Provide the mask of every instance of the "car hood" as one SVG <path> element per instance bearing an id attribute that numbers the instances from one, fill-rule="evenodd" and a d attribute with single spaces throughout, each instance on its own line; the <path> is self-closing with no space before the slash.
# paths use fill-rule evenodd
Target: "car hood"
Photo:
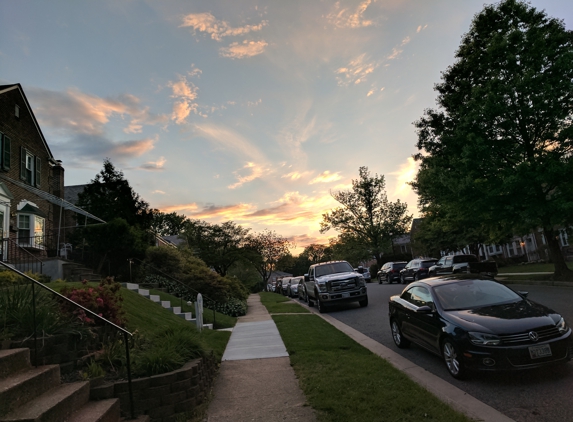
<path id="1" fill-rule="evenodd" d="M 353 272 L 345 272 L 341 273 L 337 273 L 324 275 L 316 277 L 316 281 L 319 282 L 326 282 L 342 280 L 346 280 L 350 278 L 358 277 L 361 275 L 360 274 Z"/>
<path id="2" fill-rule="evenodd" d="M 562 317 L 554 311 L 540 304 L 527 300 L 523 300 L 513 303 L 484 307 L 468 310 L 450 311 L 446 311 L 452 322 L 463 327 L 469 331 L 476 331 L 497 334 L 507 334 L 524 332 L 529 330 L 546 326 L 553 326 L 557 324 Z"/>

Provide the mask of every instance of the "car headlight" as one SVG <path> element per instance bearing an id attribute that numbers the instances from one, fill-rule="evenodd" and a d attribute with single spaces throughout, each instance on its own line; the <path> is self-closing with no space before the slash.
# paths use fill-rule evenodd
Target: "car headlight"
<path id="1" fill-rule="evenodd" d="M 471 342 L 476 345 L 491 346 L 500 345 L 500 339 L 498 336 L 484 333 L 474 332 L 469 332 L 468 334 Z"/>
<path id="2" fill-rule="evenodd" d="M 557 325 L 556 325 L 560 333 L 562 334 L 568 331 L 568 326 L 564 318 L 561 318 Z"/>
<path id="3" fill-rule="evenodd" d="M 361 287 L 365 286 L 365 281 L 363 277 L 355 277 L 357 282 L 358 286 Z"/>
<path id="4" fill-rule="evenodd" d="M 326 284 L 324 283 L 318 283 L 318 288 L 320 292 L 326 292 L 327 290 Z"/>

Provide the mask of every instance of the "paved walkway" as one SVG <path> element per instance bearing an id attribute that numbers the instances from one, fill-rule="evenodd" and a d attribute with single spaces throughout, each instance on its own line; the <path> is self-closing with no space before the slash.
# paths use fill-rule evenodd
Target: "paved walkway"
<path id="1" fill-rule="evenodd" d="M 294 371 L 290 365 L 288 354 L 274 322 L 266 309 L 261 303 L 259 295 L 250 295 L 248 301 L 248 311 L 246 316 L 239 319 L 228 343 L 214 388 L 214 397 L 208 410 L 207 422 L 280 421 L 315 422 L 316 418 L 312 409 L 305 405 L 306 400 L 299 386 Z M 476 421 L 501 422 L 512 422 L 513 420 L 458 388 L 409 361 L 397 353 L 341 322 L 329 315 L 317 313 L 316 308 L 307 308 L 312 312 L 326 321 L 372 352 L 386 360 L 443 401 Z"/>
<path id="2" fill-rule="evenodd" d="M 259 295 L 250 295 L 248 299 L 248 308 L 247 315 L 239 318 L 224 353 L 221 365 L 214 387 L 214 397 L 207 412 L 207 421 L 212 422 L 266 421 L 271 422 L 280 421 L 315 422 L 316 418 L 311 407 L 305 406 L 306 400 L 299 386 L 298 381 L 290 364 L 288 353 L 275 324 L 265 307 L 261 304 Z"/>

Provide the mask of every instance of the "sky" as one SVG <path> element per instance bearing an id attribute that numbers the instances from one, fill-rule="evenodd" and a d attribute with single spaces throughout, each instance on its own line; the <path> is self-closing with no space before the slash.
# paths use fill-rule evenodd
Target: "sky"
<path id="1" fill-rule="evenodd" d="M 372 175 L 384 175 L 389 200 L 407 202 L 410 215 L 418 216 L 416 196 L 407 183 L 416 175 L 416 134 L 413 123 L 435 104 L 434 85 L 440 81 L 440 73 L 453 63 L 454 55 L 475 14 L 492 1 L 477 0 L 360 0 L 328 1 L 184 0 L 138 1 L 134 0 L 62 1 L 0 0 L 0 84 L 21 83 L 54 157 L 63 161 L 66 185 L 88 184 L 102 168 L 107 157 L 151 207 L 214 223 L 231 220 L 256 232 L 269 229 L 292 240 L 295 254 L 311 243 L 326 243 L 336 232 L 319 233 L 322 214 L 338 206 L 330 193 L 349 189 L 361 166 L 367 166 Z M 530 5 L 564 21 L 568 30 L 573 29 L 573 7 L 565 0 L 532 0 Z"/>

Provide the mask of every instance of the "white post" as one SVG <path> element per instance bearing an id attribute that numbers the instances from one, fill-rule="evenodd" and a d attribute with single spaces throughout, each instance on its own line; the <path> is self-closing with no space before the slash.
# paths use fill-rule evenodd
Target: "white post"
<path id="1" fill-rule="evenodd" d="M 203 302 L 202 295 L 199 293 L 197 296 L 197 302 L 195 302 L 196 320 L 197 328 L 199 332 L 201 332 L 203 325 Z"/>

